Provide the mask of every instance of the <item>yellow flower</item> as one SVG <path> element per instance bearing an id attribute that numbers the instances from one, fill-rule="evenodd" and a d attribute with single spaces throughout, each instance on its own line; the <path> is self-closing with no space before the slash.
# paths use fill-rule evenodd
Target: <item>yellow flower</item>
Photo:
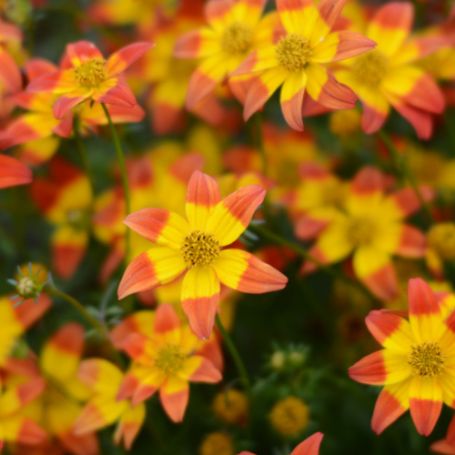
<path id="1" fill-rule="evenodd" d="M 270 423 L 275 430 L 283 436 L 288 437 L 293 437 L 298 435 L 307 427 L 309 419 L 309 410 L 304 401 L 297 397 L 293 396 L 289 396 L 276 403 L 269 415 Z"/>
<path id="2" fill-rule="evenodd" d="M 245 394 L 235 389 L 230 389 L 217 394 L 213 402 L 213 410 L 217 417 L 226 422 L 231 424 L 240 423 L 244 423 L 248 414 L 248 401 Z"/>

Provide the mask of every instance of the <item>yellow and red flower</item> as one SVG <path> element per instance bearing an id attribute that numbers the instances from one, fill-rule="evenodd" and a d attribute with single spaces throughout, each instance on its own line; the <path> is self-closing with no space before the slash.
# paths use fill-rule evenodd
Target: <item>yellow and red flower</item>
<path id="1" fill-rule="evenodd" d="M 418 60 L 433 51 L 435 47 L 428 42 L 411 39 L 410 35 L 413 19 L 413 7 L 411 3 L 403 2 L 390 2 L 380 8 L 368 23 L 365 34 L 377 43 L 376 49 L 364 55 L 343 62 L 334 73 L 339 81 L 348 86 L 357 94 L 363 105 L 362 127 L 365 132 L 370 133 L 376 132 L 381 128 L 389 114 L 392 105 L 415 129 L 419 137 L 428 138 L 432 135 L 434 115 L 442 112 L 444 108 L 444 99 L 441 91 L 430 75 L 418 65 Z"/>
<path id="2" fill-rule="evenodd" d="M 145 419 L 145 407 L 142 403 L 135 405 L 126 399 L 119 399 L 118 394 L 124 378 L 123 373 L 114 365 L 103 359 L 90 359 L 82 362 L 79 371 L 79 378 L 91 391 L 90 398 L 78 418 L 75 425 L 75 434 L 83 436 L 118 422 L 114 436 L 114 442 L 118 445 L 122 443 L 126 449 L 130 449 Z"/>
<path id="3" fill-rule="evenodd" d="M 358 33 L 350 31 L 332 31 L 333 27 L 342 9 L 343 1 L 323 0 L 317 7 L 313 0 L 275 0 L 282 28 L 275 34 L 273 42 L 257 47 L 234 73 L 231 81 L 235 86 L 236 76 L 240 76 L 239 83 L 243 85 L 248 78 L 244 103 L 244 115 L 245 121 L 262 108 L 265 103 L 281 85 L 280 101 L 282 112 L 287 123 L 296 130 L 303 130 L 302 109 L 304 105 L 304 99 L 309 97 L 313 101 L 330 109 L 344 109 L 353 107 L 356 99 L 351 90 L 337 82 L 328 67 L 330 63 L 340 61 L 363 53 L 374 47 L 375 43 Z"/>
<path id="4" fill-rule="evenodd" d="M 217 368 L 217 352 L 209 349 L 212 341 L 201 341 L 195 336 L 187 325 L 182 324 L 174 309 L 169 305 L 164 304 L 159 306 L 153 318 L 152 325 L 147 328 L 147 334 L 138 331 L 129 335 L 122 343 L 122 348 L 130 355 L 133 360 L 132 366 L 126 376 L 119 394 L 119 399 L 130 397 L 134 405 L 142 402 L 158 392 L 162 406 L 169 417 L 175 422 L 182 422 L 189 399 L 189 382 L 217 383 L 222 379 L 221 371 Z M 127 320 L 127 325 L 132 324 Z"/>
<path id="5" fill-rule="evenodd" d="M 335 263 L 353 253 L 353 269 L 358 278 L 379 298 L 386 300 L 398 297 L 398 283 L 391 259 L 393 255 L 412 258 L 424 257 L 426 245 L 425 236 L 421 231 L 405 222 L 405 218 L 419 209 L 420 203 L 414 192 L 408 187 L 391 194 L 386 193 L 384 176 L 374 168 L 367 167 L 358 172 L 347 190 L 345 199 L 338 209 L 333 208 L 328 219 L 320 219 L 329 222 L 319 235 L 309 253 L 322 264 Z M 432 192 L 427 186 L 420 189 L 426 199 L 432 198 Z M 303 271 L 310 271 L 316 269 L 314 263 L 306 262 Z"/>
<path id="6" fill-rule="evenodd" d="M 39 376 L 24 374 L 24 372 L 16 369 L 13 365 L 8 365 L 5 369 L 0 370 L 0 452 L 4 442 L 19 443 L 31 446 L 39 444 L 46 440 L 46 433 L 36 422 L 28 417 L 24 412 L 24 407 L 38 397 L 44 389 L 45 383 Z"/>
<path id="7" fill-rule="evenodd" d="M 89 239 L 91 192 L 90 185 L 86 175 L 69 163 L 57 157 L 50 164 L 49 178 L 36 179 L 31 188 L 31 194 L 33 199 L 44 214 L 48 221 L 56 227 L 51 240 L 53 267 L 57 274 L 65 278 L 70 277 L 75 271 L 83 257 Z"/>
<path id="8" fill-rule="evenodd" d="M 151 43 L 141 42 L 133 43 L 119 50 L 106 59 L 93 43 L 86 41 L 78 41 L 67 46 L 58 70 L 42 76 L 32 81 L 26 89 L 32 92 L 48 92 L 58 96 L 53 107 L 54 116 L 59 119 L 64 117 L 67 112 L 79 104 L 87 101 L 119 106 L 126 108 L 135 108 L 137 103 L 134 95 L 126 83 L 123 73 L 131 64 L 139 58 L 151 47 Z"/>
<path id="9" fill-rule="evenodd" d="M 262 13 L 266 0 L 210 0 L 205 6 L 205 14 L 208 25 L 200 29 L 184 35 L 176 44 L 175 53 L 177 57 L 186 58 L 196 58 L 201 62 L 193 74 L 190 81 L 187 94 L 187 107 L 192 110 L 209 94 L 234 71 L 254 48 L 267 39 L 274 32 L 269 20 L 261 20 Z"/>
<path id="10" fill-rule="evenodd" d="M 218 185 L 214 179 L 196 170 L 189 182 L 185 207 L 187 220 L 175 213 L 162 209 L 144 209 L 128 216 L 124 223 L 156 245 L 135 258 L 126 270 L 119 286 L 118 292 L 119 298 L 169 283 L 184 275 L 181 294 L 182 306 L 192 329 L 199 337 L 208 338 L 212 330 L 218 306 L 221 283 L 230 288 L 249 293 L 264 293 L 281 289 L 287 284 L 287 278 L 275 269 L 246 251 L 233 248 L 222 249 L 235 242 L 248 225 L 255 211 L 264 199 L 265 191 L 258 185 L 245 186 L 221 200 Z"/>
<path id="11" fill-rule="evenodd" d="M 405 319 L 395 312 L 388 310 L 373 310 L 366 318 L 367 327 L 375 339 L 382 345 L 383 349 L 366 356 L 348 370 L 351 378 L 361 383 L 384 386 L 377 400 L 372 419 L 372 429 L 379 434 L 409 409 L 414 423 L 419 434 L 427 435 L 431 433 L 439 417 L 443 402 L 453 408 L 455 404 L 455 390 L 453 386 L 455 378 L 455 313 L 447 311 L 446 306 L 439 303 L 440 298 L 420 277 L 409 280 L 408 291 L 409 320 Z"/>

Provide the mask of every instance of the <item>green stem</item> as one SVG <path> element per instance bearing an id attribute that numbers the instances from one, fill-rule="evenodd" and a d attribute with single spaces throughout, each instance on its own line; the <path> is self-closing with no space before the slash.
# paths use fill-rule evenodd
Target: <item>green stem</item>
<path id="1" fill-rule="evenodd" d="M 80 121 L 79 117 L 75 114 L 73 125 L 74 136 L 76 143 L 77 148 L 81 159 L 82 164 L 86 172 L 89 182 L 91 189 L 92 197 L 92 201 L 95 196 L 95 191 L 93 175 L 89 161 L 87 151 L 84 143 L 81 136 L 80 131 Z"/>
<path id="2" fill-rule="evenodd" d="M 131 200 L 125 156 L 119 137 L 108 110 L 105 104 L 101 103 L 104 112 L 109 126 L 117 157 L 118 164 L 120 169 L 125 203 L 125 212 L 127 216 L 131 213 Z M 130 254 L 131 232 L 127 228 L 125 236 L 125 260 L 129 260 Z"/>
<path id="3" fill-rule="evenodd" d="M 222 336 L 227 349 L 231 355 L 232 358 L 235 364 L 242 383 L 248 395 L 251 396 L 251 383 L 246 368 L 236 347 L 229 334 L 225 328 L 218 314 L 216 317 L 216 324 Z"/>
<path id="4" fill-rule="evenodd" d="M 383 129 L 379 133 L 380 138 L 385 144 L 389 150 L 394 160 L 396 168 L 403 180 L 407 181 L 413 190 L 430 224 L 433 222 L 433 219 L 429 205 L 425 199 L 422 194 L 419 186 L 417 180 L 409 168 L 404 156 L 401 156 L 400 152 L 396 148 L 392 140 L 388 134 Z"/>
<path id="5" fill-rule="evenodd" d="M 95 317 L 89 312 L 81 302 L 70 295 L 59 289 L 52 284 L 49 284 L 46 288 L 50 295 L 56 298 L 63 300 L 72 306 L 97 333 L 104 340 L 108 342 L 108 346 L 112 357 L 118 365 L 122 365 L 122 360 L 118 352 L 113 345 L 110 339 L 108 331 L 104 325 Z"/>
<path id="6" fill-rule="evenodd" d="M 376 298 L 371 294 L 369 290 L 356 281 L 351 279 L 345 275 L 338 272 L 328 265 L 321 262 L 308 251 L 306 249 L 292 241 L 286 239 L 274 233 L 263 226 L 255 225 L 250 225 L 247 229 L 263 238 L 268 240 L 273 243 L 279 245 L 284 246 L 290 249 L 306 260 L 314 264 L 326 273 L 347 283 L 361 291 L 368 299 L 376 300 Z"/>

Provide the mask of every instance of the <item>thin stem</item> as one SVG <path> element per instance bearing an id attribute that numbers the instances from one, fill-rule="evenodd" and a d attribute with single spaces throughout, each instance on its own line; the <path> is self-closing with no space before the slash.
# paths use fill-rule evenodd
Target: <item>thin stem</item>
<path id="1" fill-rule="evenodd" d="M 115 360 L 117 364 L 122 365 L 122 360 L 118 352 L 113 345 L 110 339 L 109 334 L 105 326 L 95 317 L 89 312 L 81 302 L 70 295 L 59 289 L 53 284 L 49 284 L 46 288 L 50 295 L 56 298 L 63 300 L 72 306 L 98 334 L 102 339 L 108 342 L 109 350 L 113 359 Z"/>
<path id="2" fill-rule="evenodd" d="M 249 378 L 248 373 L 239 353 L 229 334 L 222 323 L 221 319 L 218 314 L 216 317 L 216 324 L 222 336 L 227 349 L 231 355 L 232 358 L 235 364 L 242 383 L 248 395 L 251 395 L 251 383 Z"/>
<path id="3" fill-rule="evenodd" d="M 104 112 L 109 126 L 117 157 L 118 164 L 120 169 L 125 203 L 125 209 L 126 215 L 131 214 L 131 204 L 130 191 L 127 172 L 125 156 L 120 140 L 115 127 L 113 123 L 109 112 L 105 104 L 101 103 Z M 130 253 L 130 244 L 131 232 L 127 228 L 125 236 L 125 259 L 128 260 Z"/>
<path id="4" fill-rule="evenodd" d="M 430 208 L 427 202 L 423 196 L 419 187 L 417 180 L 409 168 L 406 161 L 404 157 L 400 155 L 393 142 L 389 135 L 385 131 L 381 130 L 379 133 L 380 138 L 385 144 L 389 150 L 395 162 L 397 170 L 405 181 L 407 180 L 409 184 L 413 190 L 430 224 L 433 222 L 433 219 Z"/>
<path id="5" fill-rule="evenodd" d="M 84 305 L 76 299 L 70 295 L 52 285 L 47 288 L 47 289 L 52 296 L 59 298 L 65 301 L 71 305 L 101 337 L 105 338 L 108 337 L 107 331 L 103 324 L 96 318 L 88 312 Z"/>
<path id="6" fill-rule="evenodd" d="M 73 125 L 74 136 L 76 143 L 77 148 L 81 159 L 82 164 L 86 172 L 89 182 L 91 189 L 92 197 L 92 201 L 95 196 L 95 191 L 93 175 L 90 164 L 89 163 L 88 156 L 85 144 L 81 137 L 80 130 L 80 121 L 79 117 L 75 114 Z"/>
<path id="7" fill-rule="evenodd" d="M 308 251 L 304 248 L 296 243 L 278 235 L 263 226 L 255 225 L 250 225 L 248 229 L 259 236 L 266 239 L 275 244 L 287 247 L 303 258 L 314 264 L 326 273 L 347 283 L 361 291 L 364 295 L 370 299 L 376 300 L 369 290 L 356 281 L 351 279 L 345 275 L 338 272 L 326 264 L 323 263 L 315 257 Z"/>

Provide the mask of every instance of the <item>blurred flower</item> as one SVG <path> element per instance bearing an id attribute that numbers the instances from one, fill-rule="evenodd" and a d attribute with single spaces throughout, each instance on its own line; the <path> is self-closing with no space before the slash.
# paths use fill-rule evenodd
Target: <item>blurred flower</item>
<path id="1" fill-rule="evenodd" d="M 30 169 L 26 166 L 16 159 L 5 155 L 0 155 L 0 189 L 9 187 L 14 186 L 27 184 L 32 181 L 32 173 Z"/>
<path id="2" fill-rule="evenodd" d="M 176 44 L 175 55 L 182 58 L 197 58 L 200 62 L 193 74 L 190 81 L 187 94 L 187 106 L 191 111 L 228 76 L 240 65 L 250 51 L 266 39 L 269 23 L 261 20 L 262 12 L 265 4 L 265 0 L 229 0 L 225 1 L 211 0 L 206 3 L 205 11 L 207 26 L 184 35 Z"/>
<path id="3" fill-rule="evenodd" d="M 73 275 L 84 255 L 88 242 L 90 223 L 91 188 L 87 176 L 75 167 L 61 158 L 57 157 L 50 163 L 49 172 L 49 177 L 36 179 L 31 186 L 31 196 L 47 219 L 55 228 L 51 240 L 53 268 L 60 277 L 67 278 Z"/>
<path id="4" fill-rule="evenodd" d="M 14 287 L 18 295 L 12 296 L 13 299 L 17 299 L 21 302 L 32 298 L 36 303 L 44 288 L 49 281 L 49 275 L 47 270 L 43 265 L 30 263 L 26 265 L 18 268 L 18 272 L 15 278 L 7 281 Z"/>
<path id="5" fill-rule="evenodd" d="M 64 117 L 66 113 L 79 104 L 85 102 L 103 103 L 107 105 L 116 105 L 128 108 L 135 108 L 137 103 L 134 95 L 124 80 L 123 73 L 131 64 L 139 58 L 152 46 L 148 43 L 140 42 L 131 44 L 114 53 L 106 60 L 98 49 L 93 43 L 86 41 L 80 41 L 68 44 L 59 69 L 35 79 L 30 83 L 27 89 L 32 92 L 47 92 L 58 96 L 53 106 L 53 111 L 56 118 L 60 119 Z"/>
<path id="6" fill-rule="evenodd" d="M 269 414 L 269 419 L 272 426 L 280 435 L 291 438 L 295 437 L 304 431 L 308 424 L 309 420 L 309 409 L 305 402 L 299 398 L 294 396 L 289 396 L 276 403 Z"/>
<path id="7" fill-rule="evenodd" d="M 428 248 L 426 253 L 426 257 L 429 268 L 439 277 L 443 276 L 443 266 L 445 261 L 455 261 L 455 224 L 451 222 L 442 223 L 434 224 L 430 229 L 427 235 L 428 244 Z"/>
<path id="8" fill-rule="evenodd" d="M 360 125 L 361 117 L 359 112 L 355 108 L 350 110 L 341 110 L 331 113 L 329 123 L 330 131 L 334 134 L 342 138 L 346 138 L 352 135 L 360 130 Z"/>
<path id="9" fill-rule="evenodd" d="M 346 87 L 339 84 L 328 69 L 328 64 L 361 54 L 374 47 L 374 42 L 355 32 L 347 31 L 331 31 L 341 11 L 343 2 L 324 2 L 317 7 L 313 1 L 296 0 L 275 0 L 282 28 L 275 34 L 273 43 L 256 47 L 237 70 L 233 74 L 234 78 L 231 83 L 235 84 L 237 76 L 241 76 L 239 83 L 244 84 L 247 78 L 244 114 L 245 121 L 259 110 L 278 88 L 282 85 L 280 101 L 282 113 L 286 121 L 293 129 L 303 130 L 302 109 L 306 93 L 311 99 L 329 109 L 344 109 L 354 107 L 355 95 Z"/>
<path id="10" fill-rule="evenodd" d="M 311 255 L 323 264 L 333 263 L 353 253 L 353 266 L 356 276 L 378 297 L 385 300 L 396 298 L 398 291 L 398 285 L 396 275 L 391 260 L 393 254 L 405 257 L 416 258 L 424 256 L 426 245 L 424 234 L 414 227 L 405 223 L 405 218 L 419 209 L 420 203 L 414 192 L 408 187 L 391 194 L 386 194 L 384 176 L 374 168 L 366 167 L 357 173 L 348 189 L 343 205 L 319 235 L 315 244 L 310 251 Z M 307 272 L 316 269 L 315 263 L 305 262 L 303 271 Z M 425 186 L 420 190 L 426 199 L 432 198 L 432 192 Z"/>
<path id="11" fill-rule="evenodd" d="M 142 403 L 133 405 L 130 400 L 118 398 L 118 394 L 124 378 L 123 373 L 114 365 L 104 359 L 91 359 L 81 362 L 78 378 L 91 390 L 90 398 L 78 418 L 75 425 L 75 434 L 83 436 L 111 425 L 117 422 L 114 438 L 115 443 L 119 445 L 123 442 L 125 449 L 130 449 L 145 419 L 145 407 Z"/>
<path id="12" fill-rule="evenodd" d="M 391 424 L 408 409 L 419 434 L 427 436 L 431 433 L 439 417 L 443 402 L 452 407 L 454 403 L 455 395 L 452 385 L 452 378 L 455 373 L 453 365 L 455 360 L 453 348 L 455 342 L 454 315 L 453 308 L 448 314 L 445 308 L 438 303 L 439 298 L 421 278 L 409 280 L 408 291 L 409 321 L 389 310 L 377 310 L 370 312 L 366 320 L 367 327 L 378 342 L 382 345 L 383 349 L 363 358 L 348 370 L 351 378 L 361 383 L 384 386 L 377 400 L 371 424 L 374 431 L 380 433 Z"/>
<path id="13" fill-rule="evenodd" d="M 46 434 L 44 430 L 24 414 L 24 407 L 38 397 L 42 392 L 44 388 L 44 381 L 38 376 L 31 376 L 13 371 L 9 371 L 8 369 L 0 371 L 0 451 L 4 442 L 20 443 L 28 445 L 35 445 L 43 442 L 46 438 Z"/>
<path id="14" fill-rule="evenodd" d="M 220 381 L 222 376 L 212 354 L 207 354 L 204 350 L 210 342 L 200 341 L 191 331 L 188 326 L 182 324 L 174 310 L 170 305 L 160 305 L 153 318 L 153 325 L 149 326 L 146 333 L 134 332 L 127 336 L 121 344 L 121 348 L 125 350 L 134 361 L 124 380 L 118 395 L 119 399 L 131 397 L 133 405 L 140 403 L 159 391 L 161 403 L 165 411 L 173 422 L 182 422 L 189 399 L 189 382 L 215 383 Z"/>
<path id="15" fill-rule="evenodd" d="M 222 249 L 222 247 L 235 242 L 248 225 L 255 211 L 264 198 L 265 192 L 261 187 L 255 185 L 245 186 L 221 200 L 218 186 L 215 180 L 197 170 L 191 178 L 188 187 L 186 203 L 187 220 L 176 214 L 162 209 L 145 209 L 128 216 L 125 222 L 129 227 L 145 237 L 156 245 L 133 260 L 126 270 L 118 289 L 119 298 L 174 281 L 184 273 L 181 298 L 183 309 L 188 318 L 192 329 L 200 338 L 208 338 L 211 334 L 218 305 L 220 289 L 220 282 L 230 288 L 249 293 L 262 293 L 282 289 L 286 284 L 287 278 L 272 267 L 264 263 L 248 252 L 235 248 Z"/>
<path id="16" fill-rule="evenodd" d="M 199 448 L 199 455 L 234 455 L 235 453 L 233 444 L 232 439 L 228 434 L 224 432 L 219 431 L 217 432 L 213 432 L 207 435 L 206 435 Z"/>
<path id="17" fill-rule="evenodd" d="M 231 388 L 218 393 L 215 397 L 213 403 L 213 411 L 217 417 L 227 423 L 234 424 L 244 424 L 248 416 L 248 400 L 245 394 L 235 389 Z"/>
<path id="18" fill-rule="evenodd" d="M 19 306 L 11 297 L 0 297 L 0 319 L 2 322 L 2 329 L 0 332 L 0 368 L 4 365 L 15 343 L 26 330 L 38 320 L 49 308 L 51 303 L 49 299 L 45 294 L 41 294 L 36 303 L 33 299 L 24 300 Z"/>
<path id="19" fill-rule="evenodd" d="M 335 72 L 337 79 L 351 88 L 359 97 L 363 105 L 362 128 L 367 133 L 377 132 L 383 125 L 392 106 L 412 124 L 420 138 L 428 138 L 432 135 L 434 114 L 440 114 L 444 109 L 444 101 L 442 93 L 430 75 L 415 63 L 425 55 L 435 50 L 433 45 L 409 38 L 413 20 L 413 4 L 405 2 L 390 2 L 378 9 L 374 16 L 368 22 L 365 32 L 366 36 L 377 43 L 377 48 L 366 54 L 343 62 Z"/>

